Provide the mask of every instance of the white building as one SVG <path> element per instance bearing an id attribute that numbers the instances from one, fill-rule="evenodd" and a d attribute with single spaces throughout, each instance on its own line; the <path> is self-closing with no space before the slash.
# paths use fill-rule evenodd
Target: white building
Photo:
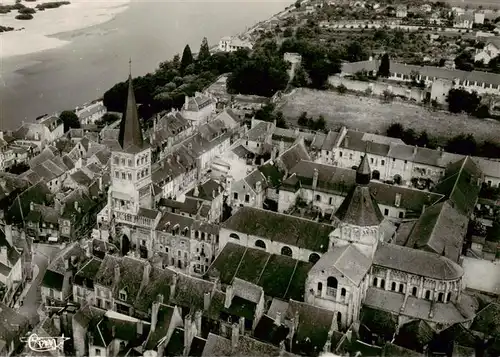
<path id="1" fill-rule="evenodd" d="M 491 38 L 487 40 L 487 41 L 484 48 L 480 50 L 476 50 L 476 53 L 474 59 L 475 62 L 481 61 L 485 64 L 487 64 L 494 58 L 495 58 L 500 55 L 500 39 L 496 38 Z"/>
<path id="2" fill-rule="evenodd" d="M 223 37 L 219 42 L 218 50 L 220 51 L 227 52 L 233 52 L 242 49 L 247 49 L 252 50 L 253 46 L 253 45 L 249 40 L 238 38 L 240 37 Z"/>
<path id="3" fill-rule="evenodd" d="M 197 126 L 207 122 L 215 113 L 216 105 L 216 100 L 212 96 L 197 92 L 196 92 L 194 97 L 185 96 L 185 102 L 181 110 L 182 116 L 190 121 L 192 126 Z"/>
<path id="4" fill-rule="evenodd" d="M 81 124 L 84 125 L 93 124 L 100 119 L 107 113 L 107 109 L 104 105 L 102 101 L 98 101 L 89 105 L 87 105 L 82 108 L 77 108 L 76 113 L 78 117 Z"/>

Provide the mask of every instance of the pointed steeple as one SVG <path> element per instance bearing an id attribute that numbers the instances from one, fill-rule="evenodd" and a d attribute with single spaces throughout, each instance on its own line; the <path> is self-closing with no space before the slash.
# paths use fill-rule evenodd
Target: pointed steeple
<path id="1" fill-rule="evenodd" d="M 359 166 L 358 167 L 356 171 L 356 183 L 360 185 L 368 185 L 371 179 L 371 170 L 369 164 L 367 153 L 366 150 Z"/>
<path id="2" fill-rule="evenodd" d="M 369 185 L 371 177 L 371 172 L 366 151 L 356 171 L 356 185 L 351 189 L 338 209 L 335 213 L 335 217 L 339 220 L 346 223 L 358 226 L 375 226 L 380 224 L 383 220 L 383 216 L 377 203 L 371 193 Z"/>
<path id="3" fill-rule="evenodd" d="M 129 67 L 128 90 L 126 107 L 121 121 L 118 141 L 122 149 L 126 151 L 135 151 L 142 150 L 144 146 L 144 141 L 139 119 L 132 81 L 131 70 L 131 61 L 129 61 Z"/>

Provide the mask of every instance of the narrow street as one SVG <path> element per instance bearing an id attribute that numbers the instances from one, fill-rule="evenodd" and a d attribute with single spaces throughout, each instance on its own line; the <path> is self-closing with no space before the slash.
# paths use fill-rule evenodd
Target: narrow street
<path id="1" fill-rule="evenodd" d="M 33 264 L 38 267 L 38 273 L 33 280 L 27 293 L 23 300 L 23 305 L 20 307 L 19 312 L 27 317 L 30 321 L 31 325 L 35 326 L 38 322 L 39 317 L 37 311 L 41 303 L 41 284 L 46 270 L 49 264 L 49 257 L 53 257 L 59 251 L 59 247 L 54 246 L 45 248 L 41 245 L 35 245 L 34 248 L 35 252 L 33 260 Z"/>

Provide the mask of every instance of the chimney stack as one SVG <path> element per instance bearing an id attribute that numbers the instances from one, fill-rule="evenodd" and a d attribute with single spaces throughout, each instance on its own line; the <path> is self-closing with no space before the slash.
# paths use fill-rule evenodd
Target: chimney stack
<path id="1" fill-rule="evenodd" d="M 344 139 L 344 147 L 346 147 L 346 149 L 349 145 L 349 137 L 346 135 Z"/>
<path id="2" fill-rule="evenodd" d="M 172 279 L 171 285 L 170 288 L 170 300 L 174 300 L 173 299 L 175 295 L 176 288 L 178 281 L 178 275 L 179 274 L 175 273 Z"/>
<path id="3" fill-rule="evenodd" d="M 30 211 L 33 211 L 34 209 L 34 203 L 32 200 L 30 203 Z"/>
<path id="4" fill-rule="evenodd" d="M 214 190 L 212 190 L 212 197 L 215 198 L 216 196 L 216 191 Z"/>
<path id="5" fill-rule="evenodd" d="M 285 150 L 285 147 L 284 142 L 281 138 L 279 145 L 279 155 L 282 155 Z"/>
<path id="6" fill-rule="evenodd" d="M 74 203 L 74 207 L 75 211 L 79 212 L 77 211 L 79 211 L 78 201 L 75 201 Z"/>
<path id="7" fill-rule="evenodd" d="M 225 299 L 224 306 L 226 309 L 230 307 L 232 302 L 233 296 L 233 289 L 232 285 L 228 285 L 226 288 L 225 294 Z"/>
<path id="8" fill-rule="evenodd" d="M 317 186 L 319 173 L 318 172 L 317 168 L 314 168 L 313 176 L 312 189 L 315 190 L 316 190 Z"/>
<path id="9" fill-rule="evenodd" d="M 194 337 L 193 335 L 192 316 L 189 314 L 185 316 L 184 321 L 184 356 L 188 356 L 187 355 L 189 351 L 192 339 Z"/>
<path id="10" fill-rule="evenodd" d="M 195 322 L 194 320 L 196 327 L 196 336 L 201 336 L 202 324 L 202 312 L 201 310 L 197 310 L 195 314 Z"/>
<path id="11" fill-rule="evenodd" d="M 277 150 L 276 146 L 274 146 L 272 148 L 271 155 L 271 159 L 274 163 L 275 158 L 276 160 L 277 154 Z"/>
<path id="12" fill-rule="evenodd" d="M 417 153 L 418 147 L 416 144 L 413 149 L 413 155 L 414 157 Z"/>
<path id="13" fill-rule="evenodd" d="M 211 296 L 210 292 L 205 292 L 204 295 L 204 311 L 208 311 L 209 307 L 210 307 Z"/>
<path id="14" fill-rule="evenodd" d="M 245 319 L 244 317 L 240 317 L 238 325 L 239 325 L 240 333 L 240 335 L 244 335 L 245 331 Z"/>
<path id="15" fill-rule="evenodd" d="M 262 190 L 262 183 L 261 181 L 257 181 L 256 184 L 255 188 L 256 192 L 256 193 L 260 193 Z"/>
<path id="16" fill-rule="evenodd" d="M 158 313 L 160 305 L 160 302 L 158 301 L 154 301 L 152 305 L 151 316 L 151 331 L 154 331 L 156 327 L 157 323 Z"/>
<path id="17" fill-rule="evenodd" d="M 281 312 L 277 312 L 276 314 L 275 323 L 278 327 L 279 326 L 281 325 Z"/>
<path id="18" fill-rule="evenodd" d="M 120 279 L 120 268 L 118 264 L 117 263 L 114 267 L 114 273 L 115 285 Z"/>
<path id="19" fill-rule="evenodd" d="M 239 340 L 239 324 L 235 323 L 232 325 L 231 342 L 231 348 L 233 353 L 237 351 L 238 344 Z"/>
<path id="20" fill-rule="evenodd" d="M 144 330 L 143 321 L 142 320 L 138 320 L 136 325 L 137 329 L 137 334 L 138 336 L 142 336 L 143 332 L 144 334 Z"/>

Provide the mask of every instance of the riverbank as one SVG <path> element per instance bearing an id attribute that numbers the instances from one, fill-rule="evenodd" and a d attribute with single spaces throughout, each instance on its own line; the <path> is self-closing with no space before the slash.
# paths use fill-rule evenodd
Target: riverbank
<path id="1" fill-rule="evenodd" d="M 0 15 L 1 26 L 13 27 L 16 31 L 5 32 L 0 34 L 2 45 L 0 53 L 0 59 L 35 53 L 64 46 L 70 42 L 57 37 L 58 34 L 81 29 L 93 26 L 110 21 L 118 14 L 126 10 L 131 0 L 73 0 L 68 4 L 57 8 L 38 11 L 34 14 L 32 20 L 16 20 L 17 10 L 9 13 Z M 31 2 L 21 1 L 27 7 L 33 7 L 44 2 Z M 2 1 L 5 5 L 16 2 L 14 0 Z"/>

